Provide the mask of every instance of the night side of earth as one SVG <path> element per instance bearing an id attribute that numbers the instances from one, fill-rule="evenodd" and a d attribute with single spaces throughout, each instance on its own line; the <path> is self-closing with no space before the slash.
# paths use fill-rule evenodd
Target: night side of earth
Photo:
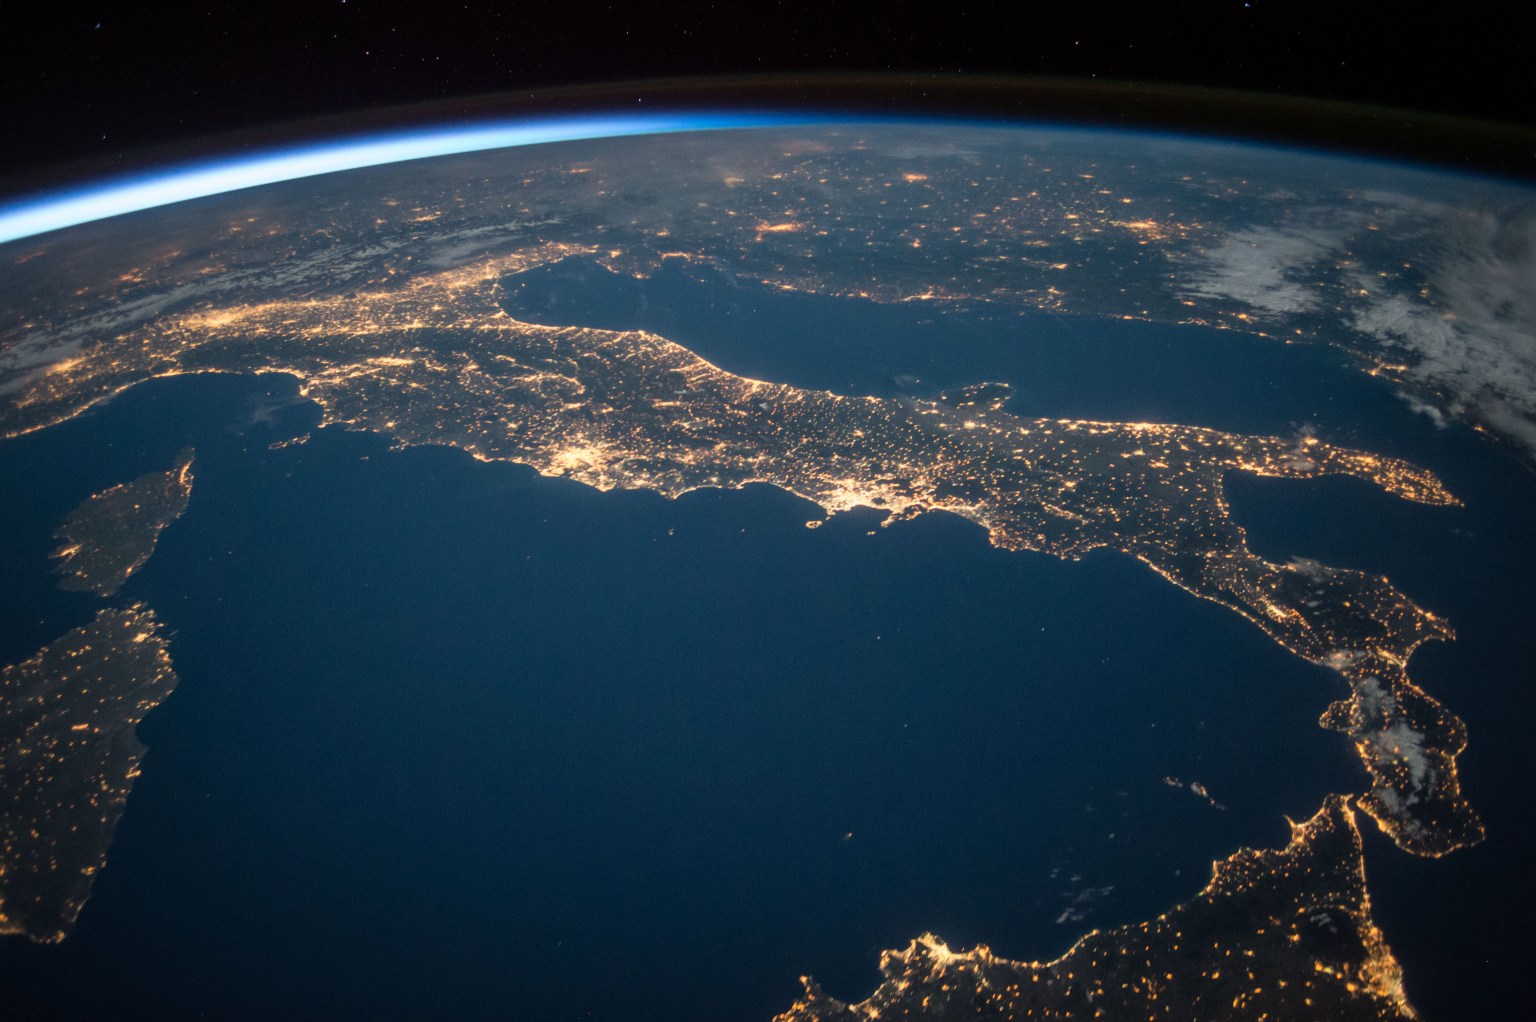
<path id="1" fill-rule="evenodd" d="M 1489 1012 L 1517 987 L 1517 868 L 1533 836 L 1513 802 L 1524 714 L 1492 709 L 1533 644 L 1517 624 L 1530 611 L 1536 360 L 1519 238 L 1536 222 L 1529 189 L 1491 182 L 1460 194 L 1431 172 L 1169 138 L 932 125 L 752 130 L 563 144 L 349 172 L 135 215 L 2 247 L 0 435 L 13 547 L 0 742 L 0 928 L 39 944 L 5 949 L 45 996 L 141 918 L 174 961 L 216 955 L 225 869 L 284 886 L 336 936 L 371 926 L 420 970 L 371 993 L 414 1014 L 448 981 L 454 1011 L 586 1009 L 601 1018 L 1447 1018 L 1458 1000 Z M 157 1003 L 135 980 L 132 1013 L 211 1007 L 251 969 L 310 971 L 260 1010 L 334 1012 L 353 985 L 352 937 L 308 952 L 271 943 L 297 919 L 279 896 L 249 917 L 262 950 Z M 163 896 L 179 867 L 213 893 L 196 910 Z M 246 861 L 266 841 L 292 841 L 291 865 Z M 447 939 L 425 953 L 409 905 Z"/>

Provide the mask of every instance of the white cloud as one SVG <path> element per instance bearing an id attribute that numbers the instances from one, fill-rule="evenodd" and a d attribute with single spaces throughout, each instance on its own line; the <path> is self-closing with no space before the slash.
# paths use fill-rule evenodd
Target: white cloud
<path id="1" fill-rule="evenodd" d="M 1478 422 L 1536 453 L 1536 204 L 1503 209 L 1445 214 L 1428 232 L 1424 268 L 1428 300 L 1399 293 L 1376 296 L 1352 315 L 1351 326 L 1408 358 L 1404 381 L 1440 395 L 1445 413 Z M 1421 411 L 1434 406 L 1420 395 L 1412 395 L 1409 405 Z"/>
<path id="2" fill-rule="evenodd" d="M 1323 665 L 1340 672 L 1344 672 L 1355 665 L 1363 657 L 1359 651 L 1344 649 L 1336 649 L 1325 655 L 1322 661 Z M 1365 680 L 1375 684 L 1379 690 L 1379 685 L 1373 677 Z"/>
<path id="3" fill-rule="evenodd" d="M 1331 254 L 1339 246 L 1339 239 L 1323 230 L 1254 228 L 1229 236 L 1221 245 L 1204 253 L 1205 268 L 1190 275 L 1181 292 L 1187 296 L 1237 301 L 1265 313 L 1292 314 L 1315 310 L 1322 300 L 1315 283 L 1315 263 Z"/>
<path id="4" fill-rule="evenodd" d="M 1367 675 L 1358 680 L 1355 687 L 1356 699 L 1361 712 L 1365 733 L 1359 736 L 1367 756 L 1386 773 L 1399 766 L 1408 768 L 1408 792 L 1379 786 L 1373 793 L 1399 818 L 1404 818 L 1402 810 L 1419 802 L 1437 780 L 1436 770 L 1425 750 L 1425 736 L 1399 716 L 1400 704 L 1391 691 L 1374 676 Z"/>
<path id="5" fill-rule="evenodd" d="M 1482 425 L 1536 455 L 1536 203 L 1517 196 L 1471 197 L 1454 206 L 1408 195 L 1372 192 L 1285 214 L 1293 221 L 1281 226 L 1258 225 L 1239 230 L 1202 254 L 1178 289 L 1181 295 L 1195 300 L 1239 303 L 1268 329 L 1286 331 L 1294 325 L 1358 350 L 1369 362 L 1400 363 L 1401 399 L 1439 425 L 1456 418 Z"/>

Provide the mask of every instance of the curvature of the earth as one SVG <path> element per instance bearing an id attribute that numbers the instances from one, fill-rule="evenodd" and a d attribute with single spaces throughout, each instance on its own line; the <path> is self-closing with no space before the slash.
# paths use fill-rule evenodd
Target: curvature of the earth
<path id="1" fill-rule="evenodd" d="M 800 971 L 826 971 L 805 959 L 724 955 L 680 1013 L 743 1018 L 772 1004 L 793 1019 L 932 1014 L 958 994 L 984 1016 L 1087 1017 L 1109 1005 L 1173 1017 L 1412 1017 L 1412 1003 L 1493 1005 L 1510 977 L 1480 948 L 1425 955 L 1446 922 L 1429 896 L 1414 930 L 1378 925 L 1364 866 L 1401 877 L 1411 855 L 1456 872 L 1487 835 L 1518 856 L 1529 832 L 1497 829 L 1518 776 L 1518 713 L 1479 717 L 1489 678 L 1469 671 L 1525 663 L 1536 360 L 1531 191 L 1520 186 L 1268 149 L 1159 137 L 958 125 L 808 125 L 506 149 L 277 185 L 23 239 L 4 246 L 0 427 L 18 479 L 42 480 L 50 438 L 90 448 L 93 422 L 115 435 L 127 401 L 213 373 L 260 379 L 237 406 L 163 432 L 147 424 L 97 469 L 55 475 L 36 512 L 66 502 L 17 563 L 56 533 L 70 603 L 26 591 L 5 656 L 0 925 L 38 941 L 62 940 L 90 917 L 119 817 L 131 821 L 141 750 L 133 730 L 177 684 L 239 668 L 206 651 L 230 620 L 165 604 L 195 590 L 257 619 L 262 603 L 176 552 L 178 531 L 229 554 L 258 528 L 267 497 L 231 498 L 243 472 L 334 455 L 340 431 L 385 436 L 398 449 L 436 445 L 600 490 L 666 497 L 765 484 L 804 501 L 805 530 L 752 583 L 813 603 L 819 590 L 845 592 L 815 637 L 784 607 L 728 604 L 660 626 L 636 608 L 594 632 L 578 613 L 528 636 L 553 648 L 628 648 L 633 627 L 663 634 L 777 634 L 787 662 L 851 662 L 865 601 L 921 601 L 908 589 L 821 575 L 817 559 L 878 530 L 845 527 L 879 511 L 890 532 L 914 537 L 940 512 L 981 527 L 997 571 L 1029 571 L 1040 553 L 1095 570 L 1105 556 L 1154 572 L 1179 614 L 1203 597 L 1247 635 L 1208 653 L 1245 684 L 1249 711 L 1218 714 L 1215 689 L 1184 689 L 1201 649 L 1154 638 L 1120 683 L 1149 681 L 1148 704 L 1189 707 L 1176 717 L 1200 752 L 1109 737 L 1139 722 L 1078 717 L 1017 743 L 1039 745 L 1039 763 L 973 803 L 964 787 L 944 801 L 948 832 L 1001 812 L 961 853 L 895 836 L 921 816 L 920 781 L 909 800 L 873 794 L 855 812 L 783 728 L 814 730 L 791 707 L 733 741 L 794 763 L 722 792 L 705 771 L 671 772 L 668 715 L 723 699 L 727 719 L 752 723 L 763 686 L 795 692 L 769 649 L 717 661 L 679 637 L 666 665 L 552 655 L 569 704 L 517 670 L 495 696 L 547 717 L 556 748 L 580 748 L 590 733 L 575 707 L 636 699 L 631 732 L 615 723 L 623 771 L 659 784 L 683 802 L 715 806 L 743 834 L 773 803 L 794 818 L 857 817 L 862 825 L 807 825 L 803 851 L 767 854 L 775 885 L 705 858 L 705 819 L 681 809 L 642 811 L 638 840 L 661 843 L 634 879 L 690 925 L 784 948 L 793 929 L 754 923 L 772 905 L 825 930 L 822 912 L 894 948 L 884 983 L 793 1002 Z M 511 813 L 509 847 L 548 842 L 458 890 L 547 882 L 579 872 L 574 862 L 624 863 L 633 792 L 591 811 L 597 830 L 559 837 L 569 810 L 513 813 L 521 799 L 575 799 L 582 768 L 520 767 L 517 751 L 472 745 L 445 760 L 477 765 L 405 773 L 478 814 Z M 511 971 L 469 968 L 460 1007 L 588 1000 L 601 1017 L 665 1015 L 675 958 L 704 955 L 704 945 L 630 945 L 604 965 L 600 921 L 550 943 L 531 939 Z M 1076 657 L 1001 665 L 994 681 L 1022 706 L 1059 700 L 1100 672 L 1091 637 L 1135 633 L 1138 611 L 1071 621 Z M 884 669 L 894 693 L 948 689 L 918 663 L 967 660 L 957 623 L 989 606 L 984 588 L 936 607 Z M 680 576 L 635 567 L 518 590 L 504 608 L 508 636 L 543 603 L 632 587 L 664 602 Z M 1161 858 L 1218 860 L 1209 886 L 1181 868 L 1158 873 L 1183 905 L 1114 904 Z M 1517 881 L 1496 868 L 1460 899 L 1487 940 L 1518 916 L 1497 892 Z M 996 771 L 997 751 L 957 720 L 930 738 L 963 772 Z M 388 604 L 415 591 L 361 595 L 342 650 L 386 645 Z M 395 684 L 389 664 L 355 669 L 303 644 L 301 662 L 331 663 L 346 701 Z M 950 903 L 1062 887 L 1002 909 L 1012 932 L 994 935 Z M 872 887 L 851 904 L 795 895 L 803 867 Z M 420 857 L 335 809 L 341 845 Z M 421 651 L 424 664 L 501 647 L 474 629 Z M 1057 805 L 1072 755 L 1095 762 L 1083 805 Z M 1301 730 L 1255 738 L 1288 711 L 1311 704 L 1321 745 Z M 880 686 L 851 688 L 836 712 L 882 714 Z M 734 557 L 715 549 L 691 560 L 705 578 L 740 572 Z M 317 851 L 304 880 L 322 890 L 346 854 Z M 699 890 L 740 892 L 730 915 L 689 907 Z M 1459 758 L 1491 733 L 1495 750 L 1468 785 Z M 468 795 L 455 770 L 526 778 Z M 960 868 L 964 893 L 898 879 Z M 904 761 L 894 734 L 868 750 L 868 769 Z M 317 774 L 322 803 L 368 780 Z M 407 617 L 452 605 L 452 574 Z M 1287 845 L 1256 820 L 1307 819 Z M 414 1005 L 445 974 L 394 983 Z M 612 933 L 657 922 L 613 904 Z M 844 974 L 868 947 L 817 952 Z M 874 860 L 817 866 L 872 841 Z M 1200 811 L 1175 837 L 1149 821 Z M 288 527 L 339 513 L 317 498 Z M 273 583 L 277 600 L 312 584 L 289 573 Z M 1394 920 L 1416 915 L 1406 887 L 1390 902 Z M 1307 508 L 1310 532 L 1267 507 Z M 1361 844 L 1362 811 L 1389 841 Z M 411 800 L 382 817 L 410 831 Z M 677 692 L 625 679 L 675 675 Z M 1446 649 L 1427 679 L 1420 646 Z M 721 691 L 685 679 L 741 676 Z"/>

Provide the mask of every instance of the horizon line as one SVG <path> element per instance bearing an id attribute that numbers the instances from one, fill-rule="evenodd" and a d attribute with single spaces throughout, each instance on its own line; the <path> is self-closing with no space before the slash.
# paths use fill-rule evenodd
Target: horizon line
<path id="1" fill-rule="evenodd" d="M 430 158 L 544 144 L 684 132 L 806 125 L 831 122 L 832 116 L 806 113 L 674 112 L 521 119 L 511 123 L 484 123 L 450 128 L 402 130 L 360 136 L 336 141 L 275 148 L 249 156 L 231 156 L 190 163 L 164 171 L 133 174 L 0 204 L 0 245 L 84 224 L 201 198 L 328 174 Z"/>
<path id="2" fill-rule="evenodd" d="M 161 169 L 122 173 L 92 182 L 36 192 L 24 198 L 0 198 L 0 246 L 76 226 L 198 199 L 323 175 L 439 157 L 547 144 L 688 132 L 831 125 L 963 122 L 971 125 L 1061 131 L 1098 131 L 1124 135 L 1152 135 L 1233 146 L 1299 150 L 1313 156 L 1352 159 L 1410 169 L 1478 177 L 1529 187 L 1528 181 L 1383 154 L 1367 155 L 1318 141 L 1291 141 L 1201 130 L 1188 124 L 1102 124 L 1087 116 L 1037 110 L 1024 117 L 993 112 L 930 111 L 918 114 L 865 109 L 807 110 L 791 106 L 765 110 L 669 108 L 661 110 L 486 118 L 449 126 L 382 128 L 329 141 L 276 143 L 253 153 L 193 159 Z"/>

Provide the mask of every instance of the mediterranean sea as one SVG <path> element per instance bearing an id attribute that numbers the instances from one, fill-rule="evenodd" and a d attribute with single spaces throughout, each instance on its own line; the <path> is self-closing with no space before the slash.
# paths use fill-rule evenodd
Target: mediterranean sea
<path id="1" fill-rule="evenodd" d="M 931 930 L 956 947 L 983 941 L 1008 958 L 1054 958 L 1085 931 L 1150 918 L 1203 887 L 1212 861 L 1242 845 L 1275 846 L 1331 792 L 1359 790 L 1365 779 L 1348 741 L 1315 725 L 1342 686 L 1227 611 L 1176 589 L 1132 560 L 1106 551 L 1076 563 L 994 550 L 970 523 L 938 514 L 882 528 L 874 511 L 835 516 L 771 487 L 696 491 L 672 502 L 645 492 L 604 492 L 441 448 L 392 449 L 388 437 L 321 428 L 289 377 L 193 376 L 150 382 L 67 424 L 0 445 L 0 523 L 12 537 L 0 600 L 0 661 L 15 662 L 93 614 L 99 600 L 56 590 L 48 557 L 56 524 L 82 497 L 197 452 L 191 505 L 117 599 L 146 601 L 166 623 L 181 687 L 139 727 L 149 751 L 93 896 L 63 945 L 0 945 L 16 1015 L 505 1016 L 542 1019 L 766 1019 L 789 1004 L 804 973 L 845 999 L 873 988 L 878 953 Z M 1502 784 L 1528 750 L 1531 592 L 1535 487 L 1488 444 L 1461 430 L 1436 430 L 1333 353 L 1205 330 L 768 292 L 707 269 L 672 266 L 642 282 L 574 262 L 509 281 L 508 311 L 532 321 L 654 329 L 735 373 L 851 393 L 926 393 L 983 379 L 1013 382 L 1018 414 L 1174 421 L 1256 433 L 1316 429 L 1324 439 L 1404 457 L 1436 470 L 1468 506 L 1450 511 L 1400 503 L 1353 481 L 1230 480 L 1229 497 L 1257 552 L 1379 571 L 1459 629 L 1457 642 L 1415 656 L 1414 679 L 1469 724 L 1464 790 L 1488 822 L 1488 842 L 1435 863 L 1411 859 L 1362 825 L 1377 919 L 1404 965 L 1409 995 L 1429 1019 L 1458 1017 L 1478 998 L 1488 1014 L 1522 986 L 1521 943 L 1533 896 L 1517 851 L 1531 841 L 1525 799 Z M 1505 906 L 1508 934 L 1467 933 L 1466 901 Z"/>

